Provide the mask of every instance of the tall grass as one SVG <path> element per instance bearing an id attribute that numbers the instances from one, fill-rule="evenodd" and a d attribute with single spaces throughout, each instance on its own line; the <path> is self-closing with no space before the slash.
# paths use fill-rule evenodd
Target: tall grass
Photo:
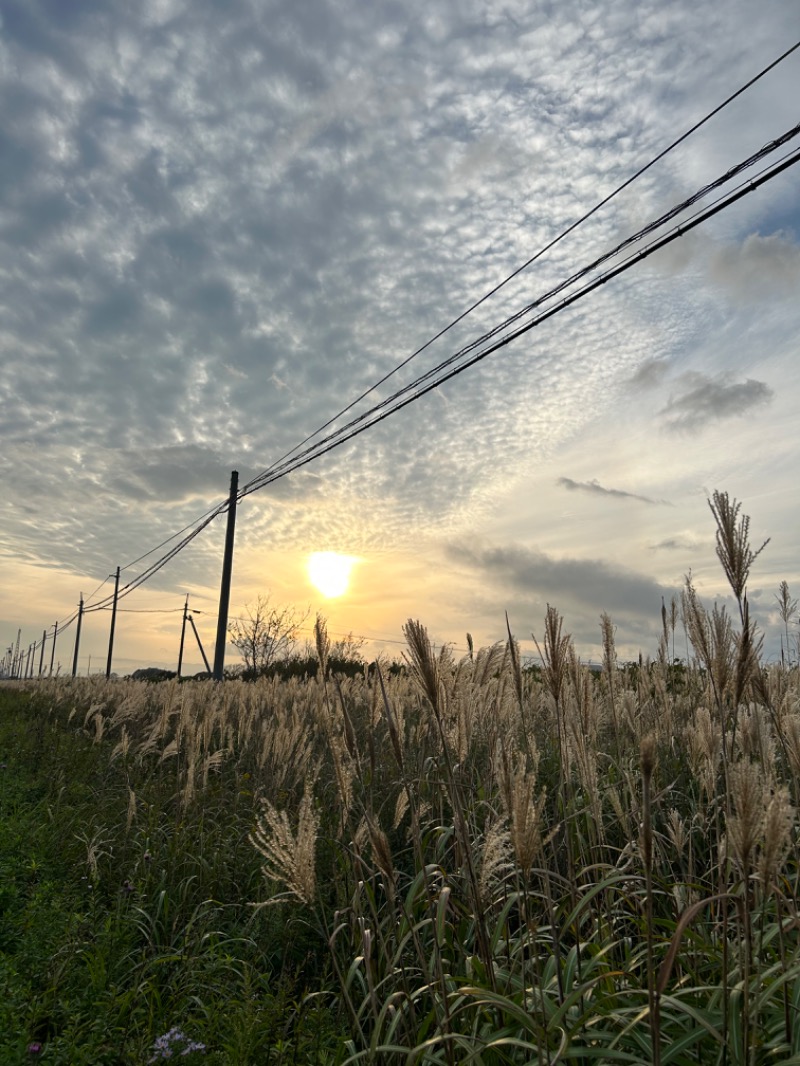
<path id="1" fill-rule="evenodd" d="M 198 1035 L 221 1061 L 359 1063 L 587 1063 L 800 1063 L 800 878 L 795 817 L 800 783 L 800 675 L 789 663 L 765 666 L 747 604 L 746 579 L 755 558 L 737 502 L 715 493 L 718 549 L 740 616 L 702 604 L 691 582 L 662 614 L 663 636 L 655 658 L 622 668 L 617 662 L 612 619 L 602 617 L 604 661 L 599 677 L 582 665 L 557 608 L 548 607 L 539 641 L 541 667 L 523 670 L 514 638 L 456 660 L 448 648 L 435 649 L 418 620 L 406 625 L 406 671 L 396 676 L 378 665 L 355 679 L 330 676 L 325 622 L 315 627 L 320 669 L 315 679 L 224 684 L 55 681 L 36 685 L 31 721 L 41 730 L 40 753 L 64 777 L 58 744 L 99 752 L 103 787 L 115 796 L 115 818 L 71 827 L 72 877 L 85 876 L 103 892 L 124 869 L 132 891 L 118 902 L 136 915 L 113 952 L 150 974 L 192 957 L 186 996 L 202 1002 L 203 944 L 226 957 L 240 987 L 267 971 L 274 991 L 253 984 L 256 998 L 288 986 L 299 1013 L 286 1015 L 284 1033 L 260 1031 L 260 1049 L 238 1059 L 224 1044 L 221 1025 L 195 1012 Z M 168 980 L 143 1031 L 148 1041 L 167 1023 Z M 310 1048 L 302 1017 L 322 1010 L 328 1037 Z M 113 953 L 107 945 L 86 962 L 101 988 Z M 691 655 L 682 663 L 674 657 L 675 632 L 682 621 Z M 172 842 L 183 834 L 193 853 L 179 852 Z"/>

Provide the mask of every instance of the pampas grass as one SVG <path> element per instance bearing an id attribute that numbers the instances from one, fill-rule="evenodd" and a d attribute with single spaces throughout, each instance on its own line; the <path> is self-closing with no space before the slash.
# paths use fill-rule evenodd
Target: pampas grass
<path id="1" fill-rule="evenodd" d="M 462 1063 L 650 1062 L 666 1064 L 793 1062 L 800 1053 L 795 1007 L 800 1000 L 800 872 L 795 809 L 800 801 L 800 674 L 787 665 L 762 666 L 762 636 L 750 617 L 746 584 L 756 558 L 738 502 L 714 494 L 718 554 L 740 609 L 738 623 L 721 606 L 703 604 L 691 579 L 661 614 L 661 638 L 653 661 L 619 664 L 612 618 L 600 617 L 604 669 L 597 677 L 582 664 L 557 607 L 547 605 L 535 668 L 524 667 L 508 620 L 506 642 L 470 650 L 460 662 L 448 646 L 436 649 L 420 620 L 406 623 L 405 670 L 391 673 L 380 663 L 351 680 L 336 677 L 324 618 L 315 622 L 318 675 L 304 679 L 151 686 L 133 682 L 43 681 L 35 687 L 43 714 L 108 756 L 108 775 L 124 785 L 121 821 L 129 851 L 153 848 L 156 794 L 174 831 L 192 825 L 209 872 L 221 861 L 201 848 L 206 824 L 231 812 L 240 818 L 240 868 L 252 870 L 246 900 L 274 918 L 265 928 L 276 957 L 286 953 L 299 928 L 311 939 L 316 986 L 306 991 L 342 1011 L 341 1058 L 353 1063 Z M 99 883 L 111 851 L 111 830 L 84 830 L 82 863 Z M 676 630 L 682 620 L 691 656 L 675 662 Z"/>

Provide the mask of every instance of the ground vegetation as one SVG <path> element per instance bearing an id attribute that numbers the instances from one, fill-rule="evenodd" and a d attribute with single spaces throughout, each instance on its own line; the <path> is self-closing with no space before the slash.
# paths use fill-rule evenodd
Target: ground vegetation
<path id="1" fill-rule="evenodd" d="M 800 1064 L 800 869 L 796 813 L 800 799 L 800 684 L 790 590 L 778 591 L 789 654 L 767 665 L 747 601 L 747 577 L 756 560 L 737 502 L 714 494 L 717 549 L 735 600 L 735 612 L 703 602 L 691 580 L 663 611 L 660 645 L 635 665 L 617 663 L 613 620 L 599 618 L 604 654 L 599 673 L 582 665 L 560 612 L 550 605 L 537 633 L 541 668 L 524 670 L 510 625 L 507 640 L 456 659 L 450 647 L 434 647 L 422 622 L 406 624 L 405 672 L 389 673 L 378 664 L 351 677 L 335 673 L 324 619 L 315 625 L 316 675 L 219 684 L 55 679 L 0 688 L 0 930 L 0 1062 L 139 1064 L 172 1056 L 218 1064 L 461 1064 L 652 1063 L 661 1066 Z M 684 629 L 690 655 L 675 657 L 675 631 Z"/>

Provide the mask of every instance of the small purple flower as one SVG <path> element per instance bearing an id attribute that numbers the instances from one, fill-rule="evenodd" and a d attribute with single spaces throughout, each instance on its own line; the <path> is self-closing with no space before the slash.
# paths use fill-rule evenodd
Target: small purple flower
<path id="1" fill-rule="evenodd" d="M 175 1027 L 156 1039 L 153 1044 L 154 1055 L 147 1062 L 152 1063 L 178 1055 L 184 1057 L 194 1052 L 203 1052 L 207 1049 L 203 1043 L 190 1040 L 179 1028 Z"/>
<path id="2" fill-rule="evenodd" d="M 125 895 L 130 895 L 135 891 L 135 887 L 129 879 L 126 879 L 123 883 L 120 892 Z"/>
<path id="3" fill-rule="evenodd" d="M 27 1050 L 28 1054 L 33 1055 L 37 1055 L 41 1053 L 43 1046 L 40 1042 L 35 1041 L 28 1044 Z"/>

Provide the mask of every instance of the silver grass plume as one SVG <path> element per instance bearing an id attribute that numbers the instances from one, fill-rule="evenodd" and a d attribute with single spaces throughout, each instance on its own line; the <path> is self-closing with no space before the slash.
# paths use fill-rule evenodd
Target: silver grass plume
<path id="1" fill-rule="evenodd" d="M 715 490 L 708 502 L 716 523 L 716 552 L 738 604 L 743 621 L 743 598 L 751 566 L 770 541 L 768 537 L 755 552 L 750 548 L 749 533 L 750 519 L 748 515 L 740 515 L 741 505 L 736 499 L 730 500 L 727 493 Z"/>
<path id="2" fill-rule="evenodd" d="M 788 789 L 780 787 L 773 792 L 767 804 L 764 819 L 764 837 L 758 863 L 758 877 L 766 891 L 775 883 L 782 864 L 789 850 L 794 822 L 795 812 L 789 801 Z"/>
<path id="3" fill-rule="evenodd" d="M 756 847 L 761 836 L 764 817 L 764 783 L 761 771 L 757 764 L 747 760 L 742 760 L 730 767 L 730 786 L 734 812 L 727 820 L 727 836 L 730 849 L 742 877 L 745 881 L 750 877 Z"/>
<path id="4" fill-rule="evenodd" d="M 327 672 L 330 649 L 330 639 L 328 634 L 326 621 L 321 614 L 317 613 L 314 627 L 314 633 L 316 649 L 320 667 L 320 674 L 323 679 L 327 676 Z"/>
<path id="5" fill-rule="evenodd" d="M 262 800 L 262 810 L 255 829 L 248 839 L 263 857 L 262 869 L 265 877 L 283 883 L 287 893 L 307 905 L 312 905 L 316 894 L 316 874 L 315 851 L 320 818 L 314 808 L 312 787 L 308 786 L 305 791 L 298 812 L 297 831 L 293 831 L 285 811 L 279 811 L 266 799 Z M 281 902 L 281 896 L 265 901 L 264 905 Z"/>

